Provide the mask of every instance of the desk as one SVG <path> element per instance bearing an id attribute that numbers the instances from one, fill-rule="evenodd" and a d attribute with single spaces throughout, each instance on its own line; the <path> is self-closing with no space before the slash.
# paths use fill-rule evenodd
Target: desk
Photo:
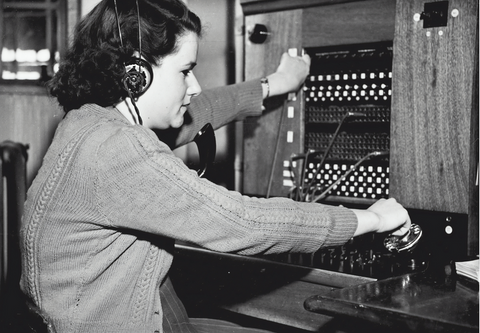
<path id="1" fill-rule="evenodd" d="M 427 273 L 416 273 L 363 284 L 342 289 L 338 289 L 326 294 L 312 296 L 305 301 L 304 305 L 307 310 L 317 313 L 346 316 L 373 322 L 402 331 L 409 330 L 420 332 L 479 332 L 479 304 L 478 283 L 459 276 L 452 275 L 441 280 L 434 278 Z"/>
<path id="2" fill-rule="evenodd" d="M 338 332 L 331 327 L 342 326 L 338 331 L 344 332 L 343 323 L 338 323 L 331 317 L 306 311 L 303 305 L 305 299 L 311 295 L 328 293 L 331 289 L 344 288 L 376 280 L 369 278 L 291 265 L 266 260 L 259 258 L 214 252 L 194 247 L 176 244 L 175 257 L 170 276 L 178 295 L 187 308 L 189 315 L 193 317 L 209 317 L 217 315 L 217 310 L 221 310 L 221 315 L 243 316 L 282 326 L 271 330 L 279 332 Z"/>
<path id="3" fill-rule="evenodd" d="M 280 263 L 257 258 L 215 252 L 177 244 L 171 275 L 177 293 L 192 317 L 210 316 L 212 310 L 219 309 L 221 315 L 232 314 L 253 318 L 277 325 L 275 332 L 340 332 L 344 333 L 383 332 L 394 333 L 412 331 L 420 333 L 429 332 L 469 332 L 478 331 L 478 284 L 472 286 L 460 279 L 441 281 L 432 279 L 430 274 L 419 273 L 381 280 Z M 433 276 L 441 276 L 437 270 Z M 344 316 L 349 316 L 349 320 L 344 320 Z"/>

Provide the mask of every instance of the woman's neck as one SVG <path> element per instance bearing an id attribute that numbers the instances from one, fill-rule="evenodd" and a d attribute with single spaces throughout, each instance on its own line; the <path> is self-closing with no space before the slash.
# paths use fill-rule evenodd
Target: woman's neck
<path id="1" fill-rule="evenodd" d="M 137 124 L 138 122 L 137 116 L 133 107 L 127 98 L 119 103 L 113 106 L 113 108 L 117 110 L 119 112 L 132 124 Z"/>

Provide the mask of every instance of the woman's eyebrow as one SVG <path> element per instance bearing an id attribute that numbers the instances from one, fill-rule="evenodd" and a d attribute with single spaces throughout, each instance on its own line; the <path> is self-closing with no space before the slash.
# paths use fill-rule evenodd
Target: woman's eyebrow
<path id="1" fill-rule="evenodd" d="M 185 67 L 192 69 L 198 64 L 195 62 L 190 62 L 186 64 L 185 63 Z"/>

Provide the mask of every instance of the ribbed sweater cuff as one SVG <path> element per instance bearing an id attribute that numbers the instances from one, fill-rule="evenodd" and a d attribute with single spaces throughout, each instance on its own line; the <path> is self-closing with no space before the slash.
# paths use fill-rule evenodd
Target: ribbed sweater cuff
<path id="1" fill-rule="evenodd" d="M 324 246 L 337 246 L 342 245 L 349 241 L 353 237 L 357 227 L 358 221 L 356 216 L 351 210 L 347 209 L 338 209 L 338 207 L 335 207 L 335 217 L 330 229 L 327 237 L 325 240 Z"/>

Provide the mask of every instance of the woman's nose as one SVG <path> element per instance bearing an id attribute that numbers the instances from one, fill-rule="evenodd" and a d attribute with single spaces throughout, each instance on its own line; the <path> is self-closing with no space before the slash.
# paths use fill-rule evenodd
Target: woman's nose
<path id="1" fill-rule="evenodd" d="M 189 75 L 188 79 L 188 83 L 187 94 L 193 97 L 196 96 L 198 96 L 202 91 L 201 87 L 193 72 Z"/>

